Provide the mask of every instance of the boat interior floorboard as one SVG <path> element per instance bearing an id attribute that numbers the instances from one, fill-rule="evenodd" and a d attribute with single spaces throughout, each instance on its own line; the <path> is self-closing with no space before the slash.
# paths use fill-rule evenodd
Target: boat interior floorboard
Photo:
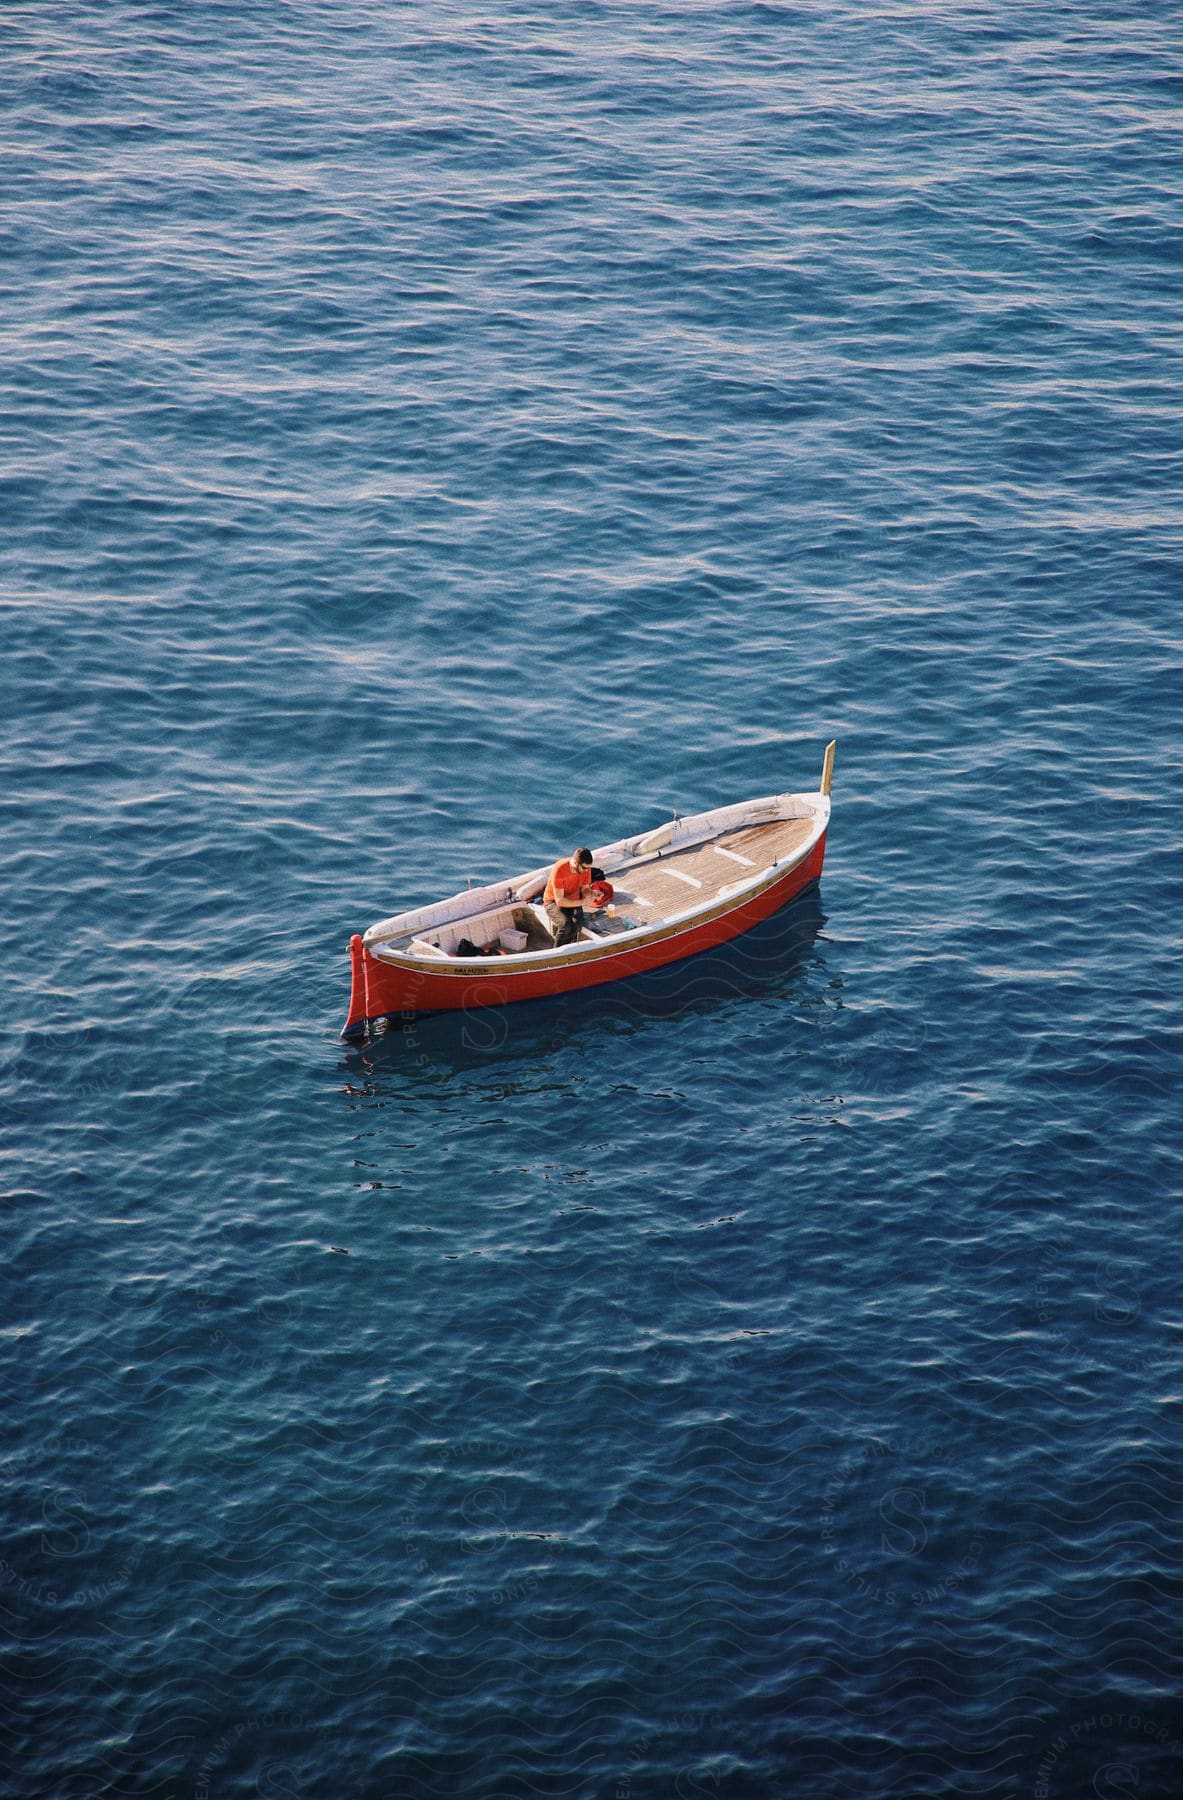
<path id="1" fill-rule="evenodd" d="M 688 904 L 710 902 L 719 891 L 790 856 L 806 842 L 813 829 L 813 819 L 788 819 L 741 827 L 703 844 L 661 853 L 654 861 L 620 872 L 619 911 L 640 924 L 647 924 L 684 910 Z"/>

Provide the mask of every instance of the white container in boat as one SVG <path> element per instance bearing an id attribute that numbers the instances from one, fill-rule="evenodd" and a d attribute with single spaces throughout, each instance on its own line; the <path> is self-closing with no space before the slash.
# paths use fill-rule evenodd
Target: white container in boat
<path id="1" fill-rule="evenodd" d="M 524 951 L 527 947 L 529 940 L 527 932 L 515 929 L 506 929 L 501 932 L 499 940 L 501 948 L 511 953 Z"/>

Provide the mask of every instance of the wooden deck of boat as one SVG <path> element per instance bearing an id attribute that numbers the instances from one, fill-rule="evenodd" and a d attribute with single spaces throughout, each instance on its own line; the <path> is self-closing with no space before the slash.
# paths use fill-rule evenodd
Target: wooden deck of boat
<path id="1" fill-rule="evenodd" d="M 737 828 L 705 844 L 662 853 L 657 859 L 621 875 L 618 886 L 618 911 L 638 924 L 649 924 L 684 910 L 688 905 L 707 903 L 721 890 L 788 857 L 808 840 L 815 824 L 811 818 L 769 822 Z"/>

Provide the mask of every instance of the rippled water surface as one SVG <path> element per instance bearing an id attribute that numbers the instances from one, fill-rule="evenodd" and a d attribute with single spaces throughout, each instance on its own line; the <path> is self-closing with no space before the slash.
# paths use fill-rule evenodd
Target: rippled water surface
<path id="1" fill-rule="evenodd" d="M 8 4 L 0 14 L 0 730 L 5 997 L 0 1038 L 4 1182 L 0 1789 L 17 1796 L 463 1800 L 911 1800 L 912 1795 L 1176 1800 L 1183 1791 L 1179 1011 L 1181 27 L 1172 7 L 1125 3 L 497 4 Z M 839 739 L 834 821 L 821 891 L 731 949 L 617 990 L 395 1031 L 346 1050 L 347 937 L 387 913 L 701 807 L 815 782 L 827 737 Z"/>

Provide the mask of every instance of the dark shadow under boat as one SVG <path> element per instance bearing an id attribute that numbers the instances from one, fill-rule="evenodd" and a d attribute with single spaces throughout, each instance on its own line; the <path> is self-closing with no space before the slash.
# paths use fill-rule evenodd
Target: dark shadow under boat
<path id="1" fill-rule="evenodd" d="M 621 982 L 502 1007 L 391 1019 L 362 1044 L 345 1049 L 341 1064 L 352 1080 L 365 1084 L 417 1070 L 468 1072 L 547 1055 L 577 1035 L 583 1043 L 599 1034 L 605 1041 L 648 1028 L 652 1022 L 694 1013 L 706 1024 L 723 1010 L 793 992 L 814 957 L 816 943 L 826 921 L 816 883 L 782 911 L 726 944 Z"/>

